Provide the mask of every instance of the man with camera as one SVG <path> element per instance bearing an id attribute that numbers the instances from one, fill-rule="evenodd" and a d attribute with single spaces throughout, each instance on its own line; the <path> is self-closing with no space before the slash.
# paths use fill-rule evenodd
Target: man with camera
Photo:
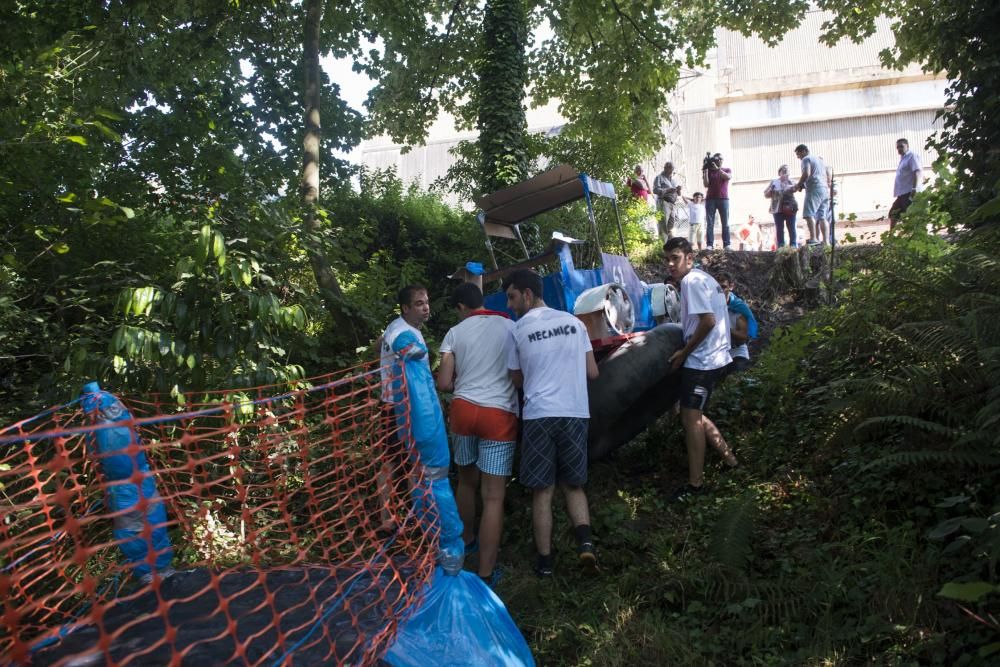
<path id="1" fill-rule="evenodd" d="M 662 172 L 654 178 L 653 192 L 657 199 L 657 207 L 663 217 L 658 226 L 658 230 L 661 241 L 665 242 L 671 238 L 674 222 L 674 208 L 681 189 L 673 178 L 674 168 L 672 162 L 666 162 Z"/>
<path id="2" fill-rule="evenodd" d="M 702 166 L 703 183 L 706 188 L 706 244 L 709 249 L 714 247 L 714 227 L 717 210 L 722 223 L 722 240 L 724 249 L 730 249 L 729 212 L 729 204 L 728 187 L 732 177 L 732 170 L 722 167 L 723 158 L 718 152 L 713 155 L 707 153 Z"/>

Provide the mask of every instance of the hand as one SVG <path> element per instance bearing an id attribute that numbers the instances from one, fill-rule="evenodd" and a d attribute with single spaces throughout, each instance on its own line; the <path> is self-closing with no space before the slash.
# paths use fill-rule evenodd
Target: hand
<path id="1" fill-rule="evenodd" d="M 675 371 L 682 367 L 684 362 L 688 355 L 683 349 L 675 351 L 670 358 L 671 369 Z"/>

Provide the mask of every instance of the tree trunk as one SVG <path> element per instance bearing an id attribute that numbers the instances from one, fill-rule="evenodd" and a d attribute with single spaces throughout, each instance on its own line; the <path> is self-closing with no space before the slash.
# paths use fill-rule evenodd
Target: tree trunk
<path id="1" fill-rule="evenodd" d="M 304 116 L 305 134 L 303 142 L 303 164 L 300 186 L 303 208 L 303 224 L 310 263 L 325 305 L 341 331 L 358 339 L 353 321 L 343 310 L 343 293 L 333 270 L 326 258 L 319 250 L 320 243 L 316 237 L 316 208 L 319 202 L 321 125 L 320 120 L 321 93 L 320 36 L 323 7 L 323 0 L 305 0 L 306 17 L 303 44 L 303 61 L 305 80 L 305 109 Z"/>

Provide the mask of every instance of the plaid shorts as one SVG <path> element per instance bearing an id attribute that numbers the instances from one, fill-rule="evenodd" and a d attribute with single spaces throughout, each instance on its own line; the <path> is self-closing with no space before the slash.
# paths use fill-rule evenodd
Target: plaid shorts
<path id="1" fill-rule="evenodd" d="M 484 473 L 497 476 L 507 477 L 511 476 L 515 447 L 515 441 L 500 441 L 486 440 L 476 436 L 460 435 L 452 434 L 452 439 L 455 463 L 460 466 L 468 466 L 474 464 Z"/>
<path id="2" fill-rule="evenodd" d="M 549 417 L 544 418 L 524 420 L 523 440 L 520 473 L 520 482 L 529 488 L 538 489 L 552 486 L 557 482 L 572 486 L 583 486 L 587 481 L 588 451 L 587 439 L 589 419 L 569 417 Z"/>

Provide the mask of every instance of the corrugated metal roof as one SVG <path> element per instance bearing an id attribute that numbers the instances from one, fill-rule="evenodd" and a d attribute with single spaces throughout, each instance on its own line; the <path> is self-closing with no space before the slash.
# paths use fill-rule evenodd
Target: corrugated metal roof
<path id="1" fill-rule="evenodd" d="M 799 170 L 793 148 L 800 144 L 806 144 L 812 154 L 823 157 L 826 164 L 839 172 L 871 172 L 895 170 L 899 159 L 895 149 L 895 141 L 904 136 L 925 165 L 929 165 L 935 157 L 933 153 L 924 149 L 928 137 L 941 126 L 940 121 L 935 122 L 935 110 L 921 110 L 788 124 L 733 130 L 731 136 L 733 150 L 732 163 L 735 181 L 762 180 L 774 178 L 780 165 L 788 164 L 794 176 Z"/>

